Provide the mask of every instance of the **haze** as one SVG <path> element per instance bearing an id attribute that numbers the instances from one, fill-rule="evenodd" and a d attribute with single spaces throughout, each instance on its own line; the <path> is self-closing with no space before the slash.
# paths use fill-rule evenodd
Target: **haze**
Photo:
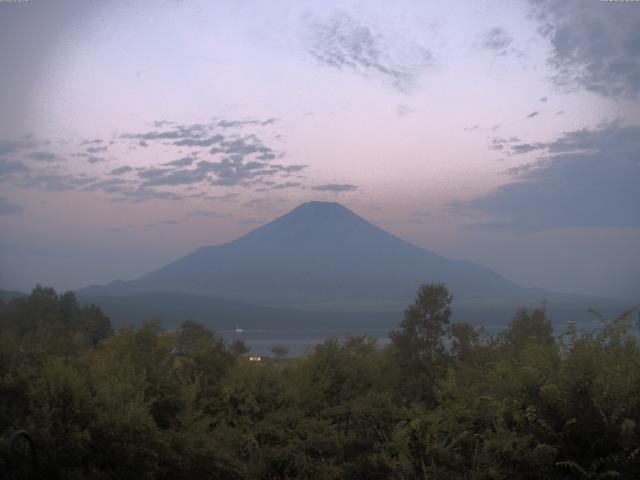
<path id="1" fill-rule="evenodd" d="M 225 243 L 309 200 L 337 201 L 393 234 L 439 254 L 482 264 L 523 285 L 584 294 L 638 299 L 640 289 L 640 5 L 635 3 L 589 1 L 437 2 L 312 2 L 84 1 L 0 3 L 0 231 L 0 289 L 30 290 L 36 282 L 64 289 L 137 277 L 201 246 Z"/>

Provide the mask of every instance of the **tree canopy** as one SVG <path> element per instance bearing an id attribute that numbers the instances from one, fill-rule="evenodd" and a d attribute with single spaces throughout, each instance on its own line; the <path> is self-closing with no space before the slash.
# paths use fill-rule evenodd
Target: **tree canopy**
<path id="1" fill-rule="evenodd" d="M 72 293 L 58 294 L 49 288 L 37 287 L 30 296 L 0 305 L 0 451 L 6 451 L 11 434 L 20 429 L 29 431 L 38 447 L 42 479 L 196 479 L 213 478 L 236 479 L 508 479 L 536 479 L 637 478 L 640 467 L 640 351 L 630 313 L 605 324 L 599 331 L 579 332 L 575 326 L 554 334 L 546 309 L 520 310 L 502 332 L 490 337 L 469 324 L 450 322 L 452 298 L 444 285 L 424 285 L 385 347 L 368 337 L 329 338 L 301 357 L 288 357 L 285 348 L 274 348 L 274 357 L 250 364 L 244 344 L 227 344 L 218 334 L 190 319 L 171 332 L 156 320 L 136 328 L 124 327 L 114 331 L 99 307 L 79 305 Z"/>

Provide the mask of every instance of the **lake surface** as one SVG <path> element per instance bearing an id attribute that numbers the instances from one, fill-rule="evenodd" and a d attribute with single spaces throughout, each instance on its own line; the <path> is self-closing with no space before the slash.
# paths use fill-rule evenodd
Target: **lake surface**
<path id="1" fill-rule="evenodd" d="M 250 348 L 250 354 L 265 356 L 273 356 L 271 349 L 275 346 L 286 346 L 289 350 L 288 356 L 292 357 L 301 356 L 309 349 L 318 344 L 322 343 L 330 337 L 335 337 L 339 339 L 345 339 L 349 337 L 366 335 L 377 339 L 378 345 L 383 346 L 389 342 L 388 335 L 389 329 L 377 329 L 361 330 L 355 329 L 333 330 L 323 330 L 298 329 L 294 330 L 244 330 L 240 332 L 233 330 L 219 332 L 227 342 L 242 341 Z"/>
<path id="2" fill-rule="evenodd" d="M 315 345 L 322 343 L 330 337 L 335 337 L 342 340 L 352 336 L 368 336 L 376 339 L 379 346 L 386 346 L 390 341 L 388 337 L 390 329 L 326 329 L 322 330 L 304 329 L 278 330 L 243 330 L 239 332 L 235 330 L 225 330 L 218 332 L 230 343 L 240 339 L 250 348 L 250 354 L 265 356 L 273 356 L 272 349 L 275 345 L 288 347 L 288 357 L 294 357 L 302 356 Z M 578 331 L 590 331 L 602 327 L 602 323 L 597 322 L 581 323 L 577 324 Z M 487 325 L 482 327 L 486 335 L 493 335 L 506 328 L 505 325 Z M 554 330 L 556 336 L 566 330 L 568 324 L 556 324 Z"/>

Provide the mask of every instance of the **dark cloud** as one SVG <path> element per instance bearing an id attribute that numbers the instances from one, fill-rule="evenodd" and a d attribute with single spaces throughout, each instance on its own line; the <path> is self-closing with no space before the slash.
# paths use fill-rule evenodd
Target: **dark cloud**
<path id="1" fill-rule="evenodd" d="M 214 147 L 210 151 L 211 154 L 222 153 L 230 155 L 240 155 L 245 156 L 253 154 L 265 155 L 269 155 L 269 158 L 259 158 L 263 160 L 269 160 L 275 158 L 274 151 L 270 148 L 264 145 L 260 139 L 254 135 L 250 135 L 248 136 L 221 141 L 218 147 Z"/>
<path id="2" fill-rule="evenodd" d="M 80 145 L 82 146 L 86 145 L 99 144 L 103 143 L 103 140 L 101 139 L 89 139 L 81 142 Z"/>
<path id="3" fill-rule="evenodd" d="M 483 47 L 493 52 L 497 55 L 505 55 L 513 42 L 513 38 L 503 27 L 494 27 L 483 34 L 481 44 Z"/>
<path id="4" fill-rule="evenodd" d="M 22 163 L 18 161 L 12 161 L 0 159 L 0 180 L 7 177 L 12 174 L 17 173 L 26 172 L 30 169 Z"/>
<path id="5" fill-rule="evenodd" d="M 230 128 L 250 126 L 265 126 L 270 125 L 276 122 L 276 119 L 272 118 L 263 121 L 257 120 L 239 120 L 235 121 L 221 120 L 217 122 L 217 126 L 224 128 Z"/>
<path id="6" fill-rule="evenodd" d="M 257 197 L 259 198 L 254 198 L 243 204 L 243 206 L 258 210 L 267 211 L 273 210 L 275 208 L 279 208 L 282 204 L 288 202 L 284 199 L 280 198 L 262 197 Z"/>
<path id="7" fill-rule="evenodd" d="M 530 0 L 533 7 L 533 15 L 540 23 L 539 33 L 550 41 L 552 52 L 548 62 L 556 69 L 552 80 L 558 85 L 567 89 L 583 88 L 606 97 L 626 97 L 637 96 L 640 92 L 640 17 L 637 2 L 609 2 L 574 0 L 565 0 L 561 2 L 553 0 Z"/>
<path id="8" fill-rule="evenodd" d="M 171 170 L 168 169 L 148 168 L 138 169 L 137 173 L 138 177 L 142 179 L 147 179 L 160 177 Z"/>
<path id="9" fill-rule="evenodd" d="M 527 117 L 525 118 L 533 118 L 539 115 L 541 113 L 538 111 L 534 111 L 525 116 Z"/>
<path id="10" fill-rule="evenodd" d="M 9 140 L 0 140 L 0 155 L 15 153 L 19 151 L 37 146 L 37 142 L 30 138 L 23 138 L 23 139 L 11 141 Z"/>
<path id="11" fill-rule="evenodd" d="M 271 149 L 256 133 L 240 134 L 228 130 L 250 127 L 264 127 L 272 124 L 277 120 L 271 118 L 264 120 L 249 119 L 237 120 L 223 120 L 215 119 L 209 123 L 183 125 L 163 122 L 156 123 L 162 130 L 149 131 L 141 133 L 125 133 L 121 138 L 147 141 L 168 140 L 175 146 L 206 147 L 213 160 L 201 160 L 192 168 L 197 159 L 198 151 L 191 156 L 162 164 L 165 168 L 152 167 L 138 170 L 138 176 L 142 180 L 141 187 L 192 185 L 203 182 L 219 186 L 232 186 L 239 185 L 247 187 L 270 176 L 281 175 L 285 177 L 292 173 L 301 171 L 306 165 L 286 165 L 270 163 L 275 159 L 283 157 L 282 153 Z M 218 129 L 224 129 L 223 134 Z"/>
<path id="12" fill-rule="evenodd" d="M 96 180 L 95 178 L 84 176 L 77 176 L 62 174 L 43 172 L 32 172 L 15 183 L 19 186 L 31 188 L 36 188 L 47 191 L 66 191 L 75 189 L 81 186 Z"/>
<path id="13" fill-rule="evenodd" d="M 510 169 L 507 173 L 513 178 L 512 182 L 500 187 L 488 194 L 468 202 L 453 204 L 451 210 L 468 213 L 479 212 L 495 217 L 496 221 L 473 225 L 474 228 L 525 230 L 536 230 L 559 227 L 594 226 L 640 227 L 640 189 L 637 182 L 640 177 L 640 125 L 621 125 L 617 123 L 608 123 L 593 129 L 585 129 L 567 133 L 553 142 L 534 144 L 536 149 L 545 149 L 547 153 L 534 163 Z"/>
<path id="14" fill-rule="evenodd" d="M 313 18 L 308 25 L 308 51 L 318 62 L 337 69 L 354 71 L 367 77 L 376 78 L 404 92 L 412 88 L 423 70 L 434 63 L 433 56 L 427 48 L 412 42 L 391 41 L 383 31 L 345 13 L 337 13 L 327 18 Z"/>
<path id="15" fill-rule="evenodd" d="M 224 219 L 231 218 L 231 215 L 229 214 L 206 210 L 197 210 L 188 214 L 187 217 L 206 217 Z"/>
<path id="16" fill-rule="evenodd" d="M 336 193 L 346 192 L 359 190 L 357 186 L 349 184 L 324 184 L 322 185 L 315 186 L 310 189 L 317 191 L 324 191 Z"/>
<path id="17" fill-rule="evenodd" d="M 263 127 L 272 124 L 277 120 L 271 118 L 264 120 L 253 119 L 237 120 L 221 120 L 215 119 L 208 123 L 184 124 L 178 124 L 174 122 L 154 122 L 154 127 L 161 130 L 154 130 L 138 133 L 124 133 L 121 138 L 126 139 L 137 140 L 139 145 L 148 146 L 148 142 L 169 140 L 174 145 L 179 146 L 202 147 L 210 147 L 225 142 L 229 143 L 234 140 L 228 136 L 228 129 L 241 129 L 248 126 Z M 225 151 L 223 147 L 220 151 Z"/>
<path id="18" fill-rule="evenodd" d="M 85 188 L 85 190 L 90 191 L 101 190 L 108 193 L 120 193 L 124 185 L 130 185 L 131 182 L 124 179 L 118 178 L 113 178 L 109 179 L 102 180 L 92 184 Z"/>
<path id="19" fill-rule="evenodd" d="M 6 197 L 0 195 L 0 215 L 18 214 L 23 212 L 23 208 L 10 202 Z"/>
<path id="20" fill-rule="evenodd" d="M 406 105 L 401 104 L 396 107 L 396 114 L 400 117 L 404 117 L 413 113 L 416 111 L 415 109 L 410 107 Z"/>
<path id="21" fill-rule="evenodd" d="M 287 182 L 280 184 L 276 184 L 270 187 L 274 190 L 279 190 L 293 188 L 301 187 L 303 185 L 299 182 Z"/>
<path id="22" fill-rule="evenodd" d="M 299 172 L 307 168 L 307 165 L 298 164 L 294 165 L 281 166 L 281 170 L 284 172 L 291 173 Z"/>
<path id="23" fill-rule="evenodd" d="M 141 185 L 142 187 L 163 186 L 169 186 L 188 185 L 201 182 L 207 179 L 207 172 L 200 169 L 183 169 L 181 170 L 175 170 L 159 175 L 148 177 Z"/>
<path id="24" fill-rule="evenodd" d="M 523 154 L 528 153 L 532 151 L 540 150 L 546 147 L 546 144 L 542 143 L 523 143 L 511 145 L 510 149 L 512 154 Z"/>
<path id="25" fill-rule="evenodd" d="M 223 195 L 215 196 L 210 196 L 212 195 L 206 196 L 206 200 L 217 201 L 228 202 L 232 202 L 240 198 L 242 194 L 236 193 L 228 193 Z"/>
<path id="26" fill-rule="evenodd" d="M 139 203 L 153 200 L 157 200 L 181 202 L 186 198 L 185 195 L 168 191 L 161 191 L 149 188 L 139 187 L 130 187 L 124 186 L 121 188 L 114 188 L 112 193 L 117 193 L 120 195 L 112 200 L 115 202 L 128 202 Z"/>
<path id="27" fill-rule="evenodd" d="M 195 147 L 190 154 L 169 162 L 140 168 L 124 165 L 107 171 L 102 179 L 84 174 L 66 173 L 60 166 L 31 170 L 18 161 L 0 160 L 0 181 L 12 178 L 17 186 L 52 191 L 76 190 L 105 192 L 114 196 L 113 201 L 126 202 L 137 202 L 155 199 L 176 201 L 206 196 L 211 186 L 240 186 L 254 189 L 275 186 L 279 189 L 292 187 L 299 183 L 284 181 L 289 177 L 301 178 L 300 172 L 307 166 L 302 164 L 286 165 L 274 161 L 284 157 L 284 153 L 275 150 L 266 144 L 261 135 L 246 130 L 250 128 L 261 129 L 266 128 L 276 122 L 274 118 L 261 119 L 221 120 L 217 118 L 208 123 L 182 124 L 163 121 L 156 122 L 149 131 L 125 133 L 118 138 L 133 147 L 141 142 L 156 143 L 151 147 L 160 147 L 165 152 L 169 151 L 180 152 L 182 146 Z M 71 154 L 93 164 L 110 161 L 97 153 L 108 150 L 104 140 L 90 138 L 83 141 L 84 150 Z M 21 149 L 47 144 L 29 139 L 12 142 L 0 142 L 4 151 L 12 154 Z M 61 158 L 57 154 L 44 150 L 32 152 L 28 157 L 43 162 Z M 135 178 L 113 179 L 128 173 L 135 173 Z M 236 197 L 220 195 L 209 199 L 219 198 L 223 202 Z M 161 187 L 170 187 L 168 191 L 160 190 Z M 208 156 L 207 160 L 198 160 L 202 157 Z"/>
<path id="28" fill-rule="evenodd" d="M 223 141 L 225 137 L 220 134 L 215 134 L 210 136 L 202 138 L 185 138 L 174 142 L 174 145 L 179 146 L 206 147 L 210 147 Z"/>
<path id="29" fill-rule="evenodd" d="M 110 175 L 120 175 L 133 171 L 133 168 L 127 165 L 114 169 L 109 172 Z"/>
<path id="30" fill-rule="evenodd" d="M 86 148 L 86 152 L 93 154 L 106 151 L 109 148 L 106 146 L 97 146 L 93 147 L 90 147 Z"/>
<path id="31" fill-rule="evenodd" d="M 91 164 L 101 163 L 109 161 L 105 158 L 91 155 L 87 157 L 87 162 Z"/>
<path id="32" fill-rule="evenodd" d="M 514 136 L 508 138 L 496 137 L 492 138 L 490 145 L 489 143 L 489 148 L 493 150 L 502 151 L 508 149 L 513 143 L 521 141 L 518 137 Z"/>
<path id="33" fill-rule="evenodd" d="M 44 151 L 37 151 L 29 154 L 29 158 L 36 161 L 47 162 L 52 162 L 57 160 L 58 158 L 56 154 L 50 152 Z"/>
<path id="34" fill-rule="evenodd" d="M 185 157 L 183 158 L 165 163 L 162 165 L 169 166 L 182 167 L 186 167 L 192 165 L 195 159 L 192 157 Z"/>

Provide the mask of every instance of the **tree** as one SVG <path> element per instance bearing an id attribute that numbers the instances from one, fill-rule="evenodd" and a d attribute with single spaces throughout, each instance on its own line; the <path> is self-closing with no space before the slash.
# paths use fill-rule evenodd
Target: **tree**
<path id="1" fill-rule="evenodd" d="M 287 356 L 289 352 L 289 348 L 285 345 L 273 345 L 271 349 L 272 353 L 277 357 L 275 358 L 281 359 Z"/>
<path id="2" fill-rule="evenodd" d="M 446 349 L 443 341 L 452 312 L 450 306 L 453 298 L 446 287 L 441 284 L 425 284 L 419 288 L 415 302 L 405 311 L 404 318 L 400 325 L 400 330 L 391 331 L 390 336 L 392 343 L 396 350 L 396 357 L 404 373 L 405 393 L 411 396 L 415 396 L 428 403 L 433 403 L 434 399 L 433 390 L 433 385 L 438 373 L 444 367 L 442 364 L 446 357 Z"/>

